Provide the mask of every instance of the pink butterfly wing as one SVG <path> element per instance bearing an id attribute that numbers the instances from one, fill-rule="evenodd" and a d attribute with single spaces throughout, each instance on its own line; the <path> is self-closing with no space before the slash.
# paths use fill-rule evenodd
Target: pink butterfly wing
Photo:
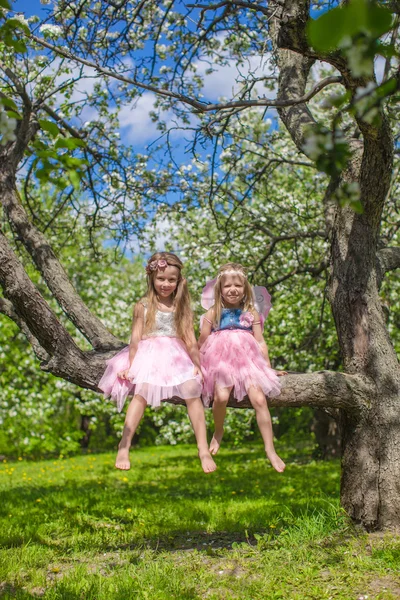
<path id="1" fill-rule="evenodd" d="M 214 287 L 216 283 L 217 279 L 215 277 L 215 279 L 208 281 L 202 291 L 201 300 L 201 305 L 204 309 L 208 310 L 210 308 L 214 305 L 215 298 L 214 297 Z"/>
<path id="2" fill-rule="evenodd" d="M 253 289 L 255 309 L 259 312 L 260 316 L 261 323 L 262 327 L 266 318 L 267 317 L 272 305 L 271 302 L 271 297 L 266 288 L 262 286 L 254 286 Z"/>

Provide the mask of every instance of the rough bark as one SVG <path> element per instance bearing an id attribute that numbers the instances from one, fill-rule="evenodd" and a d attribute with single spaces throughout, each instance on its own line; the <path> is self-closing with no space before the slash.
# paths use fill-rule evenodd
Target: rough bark
<path id="1" fill-rule="evenodd" d="M 95 367 L 97 361 L 79 349 L 69 334 L 58 320 L 56 316 L 27 275 L 22 265 L 12 250 L 4 234 L 0 230 L 0 282 L 2 286 L 5 298 L 11 303 L 18 319 L 25 324 L 32 336 L 36 339 L 38 344 L 47 354 L 49 358 L 41 364 L 43 368 L 80 386 L 81 380 L 80 373 L 87 369 L 86 381 L 91 382 L 91 389 L 96 389 L 96 384 L 98 380 L 98 371 Z"/>
<path id="2" fill-rule="evenodd" d="M 348 205 L 330 210 L 327 226 L 332 236 L 329 296 L 338 335 L 345 371 L 371 382 L 377 392 L 370 396 L 366 410 L 354 413 L 342 409 L 341 416 L 343 463 L 341 495 L 343 505 L 350 515 L 369 529 L 400 526 L 400 428 L 399 421 L 400 375 L 398 361 L 387 331 L 378 291 L 384 270 L 398 266 L 398 252 L 378 252 L 379 225 L 390 182 L 393 154 L 393 146 L 388 121 L 382 112 L 381 123 L 372 125 L 356 118 L 358 127 L 362 134 L 362 140 L 349 140 L 353 155 L 348 167 L 337 180 L 330 183 L 328 196 L 346 182 L 356 182 L 360 185 L 363 214 L 356 214 Z M 276 20 L 272 28 L 280 72 L 280 97 L 303 93 L 306 86 L 311 54 L 305 42 L 305 17 L 309 10 L 309 2 L 305 0 L 286 1 L 282 12 L 290 17 L 284 22 Z M 279 113 L 295 144 L 302 149 L 305 126 L 313 126 L 313 119 L 307 107 L 298 106 L 289 108 L 280 108 Z M 343 57 L 334 54 L 322 57 L 340 70 L 346 88 L 354 92 L 361 80 L 354 80 Z"/>
<path id="3" fill-rule="evenodd" d="M 12 228 L 27 250 L 55 298 L 67 316 L 72 322 L 88 340 L 96 350 L 115 348 L 120 345 L 119 340 L 109 332 L 103 324 L 90 311 L 81 299 L 72 285 L 66 273 L 44 235 L 30 221 L 27 214 L 18 197 L 13 174 L 4 169 L 0 174 L 0 199 Z"/>

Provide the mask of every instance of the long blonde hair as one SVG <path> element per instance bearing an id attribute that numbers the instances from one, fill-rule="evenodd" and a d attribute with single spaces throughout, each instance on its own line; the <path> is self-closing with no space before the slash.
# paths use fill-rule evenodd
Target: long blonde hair
<path id="1" fill-rule="evenodd" d="M 240 308 L 244 311 L 253 313 L 254 311 L 253 295 L 252 288 L 247 279 L 247 269 L 238 263 L 229 262 L 221 266 L 218 271 L 217 281 L 214 287 L 214 294 L 215 300 L 213 308 L 213 324 L 214 328 L 218 328 L 220 324 L 222 311 L 225 306 L 221 288 L 223 278 L 225 274 L 233 274 L 237 275 L 242 279 L 244 287 L 244 296 L 241 302 Z"/>
<path id="2" fill-rule="evenodd" d="M 187 342 L 189 338 L 189 333 L 193 328 L 193 318 L 190 301 L 190 296 L 186 280 L 182 276 L 181 271 L 184 265 L 175 254 L 168 252 L 157 252 L 149 258 L 146 266 L 147 278 L 147 290 L 146 295 L 142 300 L 146 303 L 147 311 L 144 329 L 144 333 L 149 333 L 154 328 L 156 312 L 158 308 L 158 303 L 157 294 L 154 285 L 154 278 L 157 273 L 157 268 L 149 269 L 152 261 L 165 260 L 167 265 L 177 267 L 179 271 L 179 276 L 176 290 L 173 292 L 174 296 L 173 303 L 175 308 L 174 313 L 174 323 L 178 337 Z"/>

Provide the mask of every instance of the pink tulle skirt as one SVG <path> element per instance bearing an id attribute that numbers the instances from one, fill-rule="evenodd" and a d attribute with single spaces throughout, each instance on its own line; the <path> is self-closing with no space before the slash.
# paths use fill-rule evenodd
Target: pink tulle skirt
<path id="1" fill-rule="evenodd" d="M 225 330 L 217 331 L 208 336 L 200 351 L 202 372 L 204 377 L 203 392 L 203 402 L 207 407 L 214 398 L 215 386 L 222 387 L 233 387 L 234 397 L 239 401 L 243 400 L 251 386 L 259 387 L 269 397 L 274 397 L 279 395 L 281 391 L 280 381 L 274 370 L 268 367 L 262 354 L 258 343 L 251 332 L 237 329 L 238 330 Z"/>
<path id="2" fill-rule="evenodd" d="M 125 380 L 118 377 L 118 373 L 125 370 L 129 367 L 129 346 L 123 349 L 107 362 L 107 367 L 98 385 L 106 397 L 111 396 L 112 400 L 116 402 L 118 411 L 122 411 L 127 396 L 138 395 L 142 396 L 150 406 L 157 407 L 161 406 L 161 401 L 176 396 L 183 399 L 200 397 L 201 391 L 201 384 L 198 376 L 194 376 L 194 365 L 182 340 L 172 337 L 161 336 L 159 337 L 150 337 L 139 342 L 138 348 L 129 372 L 129 380 Z"/>

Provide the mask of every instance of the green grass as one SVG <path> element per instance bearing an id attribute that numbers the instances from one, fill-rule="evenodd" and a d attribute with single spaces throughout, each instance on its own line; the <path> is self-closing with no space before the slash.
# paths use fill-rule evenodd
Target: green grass
<path id="1" fill-rule="evenodd" d="M 339 464 L 312 461 L 305 453 L 279 449 L 289 464 L 284 476 L 275 473 L 264 459 L 259 447 L 247 446 L 239 450 L 223 449 L 218 457 L 218 472 L 208 476 L 202 475 L 193 446 L 175 448 L 152 448 L 132 452 L 132 470 L 125 473 L 113 469 L 114 456 L 110 454 L 92 455 L 52 461 L 3 463 L 0 469 L 0 597 L 26 599 L 42 597 L 48 600 L 154 600 L 235 599 L 246 600 L 269 599 L 301 600 L 312 599 L 394 599 L 400 597 L 400 583 L 397 575 L 400 564 L 400 540 L 393 535 L 369 536 L 353 529 L 338 506 Z"/>

